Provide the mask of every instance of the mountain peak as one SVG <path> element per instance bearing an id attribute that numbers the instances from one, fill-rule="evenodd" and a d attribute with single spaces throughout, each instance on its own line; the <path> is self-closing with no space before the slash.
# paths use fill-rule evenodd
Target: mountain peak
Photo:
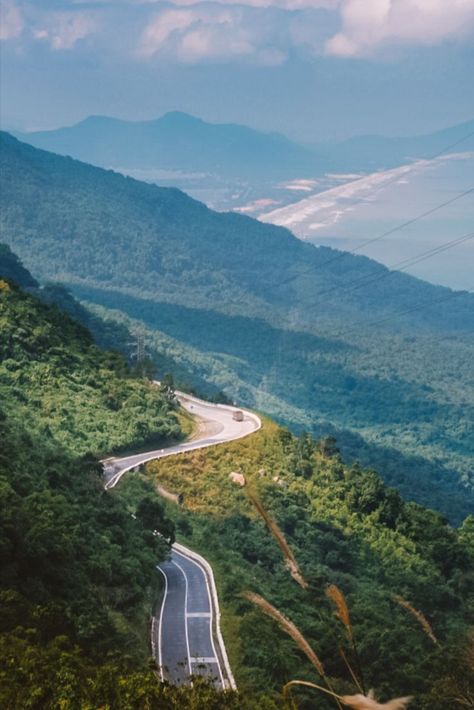
<path id="1" fill-rule="evenodd" d="M 185 112 L 179 111 L 171 111 L 164 114 L 158 121 L 161 123 L 168 123 L 185 125 L 190 126 L 188 125 L 204 124 L 205 122 L 201 119 Z"/>

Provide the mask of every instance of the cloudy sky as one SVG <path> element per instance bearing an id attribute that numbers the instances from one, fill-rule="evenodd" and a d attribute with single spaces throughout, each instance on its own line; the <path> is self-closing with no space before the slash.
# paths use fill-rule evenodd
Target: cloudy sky
<path id="1" fill-rule="evenodd" d="M 216 0 L 208 3 L 195 0 L 1 0 L 2 127 L 32 130 L 73 123 L 93 113 L 132 119 L 149 119 L 178 108 L 212 121 L 236 121 L 267 130 L 279 130 L 301 141 L 316 142 L 368 132 L 399 134 L 424 132 L 474 118 L 474 0 L 240 0 Z"/>

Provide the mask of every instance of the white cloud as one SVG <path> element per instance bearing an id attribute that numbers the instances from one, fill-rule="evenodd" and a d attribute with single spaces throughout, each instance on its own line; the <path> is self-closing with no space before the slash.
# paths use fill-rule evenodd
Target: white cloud
<path id="1" fill-rule="evenodd" d="M 252 19 L 243 8 L 233 7 L 220 7 L 217 3 L 202 6 L 168 9 L 154 16 L 143 32 L 139 47 L 139 55 L 146 58 L 158 55 L 171 55 L 185 63 L 195 63 L 207 60 L 227 61 L 233 58 L 250 58 L 257 63 L 267 65 L 274 65 L 282 63 L 286 57 L 285 51 L 279 47 L 272 24 L 252 23 Z"/>
<path id="2" fill-rule="evenodd" d="M 33 34 L 36 39 L 41 40 L 48 41 L 52 49 L 57 50 L 65 50 L 74 48 L 78 41 L 87 37 L 96 31 L 97 24 L 94 18 L 86 13 L 76 12 L 57 12 L 49 14 L 45 17 L 45 23 L 33 30 Z"/>
<path id="3" fill-rule="evenodd" d="M 326 42 L 326 53 L 339 56 L 360 56 L 369 55 L 385 44 L 405 44 L 434 45 L 449 39 L 463 38 L 474 31 L 474 0 L 342 0 L 341 9 L 342 30 Z"/>
<path id="4" fill-rule="evenodd" d="M 24 21 L 23 16 L 18 6 L 11 0 L 4 0 L 1 5 L 0 10 L 0 39 L 5 40 L 14 39 L 18 37 L 22 34 L 24 26 Z"/>
<path id="5" fill-rule="evenodd" d="M 265 65 L 279 65 L 294 51 L 302 56 L 327 54 L 342 57 L 377 56 L 386 47 L 405 45 L 434 45 L 449 39 L 460 41 L 474 32 L 474 0 L 207 0 L 15 0 L 0 0 L 4 5 L 0 38 L 17 40 L 24 44 L 30 39 L 48 43 L 53 50 L 73 49 L 79 41 L 97 33 L 95 46 L 102 52 L 146 58 L 161 56 L 187 63 L 240 60 Z"/>
<path id="6" fill-rule="evenodd" d="M 341 0 L 212 0 L 210 1 L 223 5 L 228 5 L 244 7 L 263 8 L 270 8 L 287 10 L 318 9 L 336 9 L 340 4 Z M 173 0 L 173 4 L 179 6 L 186 6 L 188 7 L 204 3 L 203 0 Z M 161 2 L 161 0 L 144 0 L 147 2 Z"/>

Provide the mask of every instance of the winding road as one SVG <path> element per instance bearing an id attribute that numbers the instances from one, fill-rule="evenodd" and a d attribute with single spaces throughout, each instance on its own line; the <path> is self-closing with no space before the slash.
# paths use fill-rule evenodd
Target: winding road
<path id="1" fill-rule="evenodd" d="M 196 553 L 176 542 L 172 549 L 170 559 L 157 567 L 164 579 L 164 592 L 159 611 L 152 619 L 151 640 L 153 655 L 157 662 L 161 678 L 175 684 L 185 684 L 190 682 L 190 676 L 198 674 L 208 676 L 218 688 L 236 688 L 220 629 L 220 611 L 213 572 L 207 561 Z M 125 473 L 149 461 L 220 444 L 245 437 L 261 428 L 261 419 L 254 413 L 228 406 L 208 403 L 186 394 L 177 391 L 178 402 L 196 419 L 198 426 L 193 437 L 177 445 L 121 458 L 110 458 L 104 461 L 105 489 L 113 488 Z M 236 411 L 243 412 L 243 418 L 240 422 L 234 418 Z"/>

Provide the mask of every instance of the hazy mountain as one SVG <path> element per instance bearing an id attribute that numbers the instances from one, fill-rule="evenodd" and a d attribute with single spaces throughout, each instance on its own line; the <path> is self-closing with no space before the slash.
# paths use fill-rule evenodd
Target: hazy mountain
<path id="1" fill-rule="evenodd" d="M 474 120 L 473 120 L 429 134 L 406 137 L 391 137 L 376 135 L 357 136 L 333 146 L 327 150 L 327 159 L 340 168 L 358 170 L 372 170 L 397 166 L 417 158 L 431 158 L 442 152 L 465 152 L 474 150 Z"/>
<path id="2" fill-rule="evenodd" d="M 317 154 L 294 143 L 281 135 L 262 133 L 241 125 L 231 124 L 211 124 L 185 113 L 171 112 L 156 120 L 141 122 L 131 122 L 100 116 L 92 116 L 73 126 L 50 131 L 35 132 L 20 136 L 34 146 L 77 158 L 99 166 L 126 169 L 155 169 L 188 172 L 202 172 L 227 176 L 247 178 L 264 175 L 276 178 L 303 174 L 312 174 L 321 170 L 321 161 Z"/>
<path id="3" fill-rule="evenodd" d="M 317 433 L 339 431 L 344 453 L 374 465 L 406 495 L 429 503 L 458 520 L 471 510 L 474 403 L 474 359 L 473 354 L 474 296 L 431 285 L 407 275 L 391 272 L 372 260 L 303 243 L 286 230 L 236 214 L 217 214 L 175 189 L 165 189 L 36 149 L 3 133 L 1 174 L 2 204 L 1 236 L 41 278 L 61 280 L 85 300 L 104 306 L 112 319 L 119 312 L 166 336 L 163 347 L 174 350 L 188 372 L 194 371 L 231 397 L 268 412 L 297 428 L 305 427 Z M 368 279 L 366 287 L 352 288 L 360 280 Z"/>
<path id="4" fill-rule="evenodd" d="M 224 177 L 288 179 L 293 177 L 316 176 L 331 170 L 347 170 L 368 171 L 396 166 L 416 158 L 429 158 L 452 145 L 462 151 L 474 150 L 474 120 L 429 134 L 406 137 L 389 137 L 381 135 L 357 136 L 337 144 L 321 145 L 311 148 L 300 145 L 279 134 L 260 132 L 238 124 L 212 124 L 182 112 L 171 112 L 153 121 L 132 122 L 101 116 L 92 116 L 70 127 L 16 135 L 32 145 L 64 155 L 68 155 L 102 167 L 132 170 L 165 170 L 216 174 Z"/>

